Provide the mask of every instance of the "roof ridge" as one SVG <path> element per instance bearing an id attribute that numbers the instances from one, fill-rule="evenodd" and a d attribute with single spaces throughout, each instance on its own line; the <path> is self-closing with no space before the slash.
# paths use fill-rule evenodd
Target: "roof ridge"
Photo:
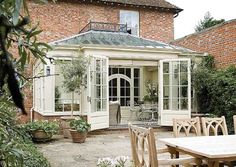
<path id="1" fill-rule="evenodd" d="M 227 24 L 229 24 L 233 22 L 236 22 L 236 19 L 233 19 L 229 20 L 219 24 L 213 26 L 198 32 L 195 32 L 190 34 L 177 39 L 171 41 L 170 43 L 182 40 L 183 39 L 188 38 L 195 35 L 201 34 L 216 28 L 223 26 Z"/>

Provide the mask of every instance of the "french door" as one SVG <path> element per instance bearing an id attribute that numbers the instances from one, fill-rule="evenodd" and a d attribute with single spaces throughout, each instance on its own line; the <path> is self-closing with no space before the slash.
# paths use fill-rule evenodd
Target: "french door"
<path id="1" fill-rule="evenodd" d="M 88 121 L 91 125 L 91 130 L 101 129 L 110 127 L 109 126 L 109 121 L 108 100 L 108 59 L 107 57 L 99 56 L 93 56 L 91 59 L 91 64 L 89 70 L 88 78 L 89 94 L 90 94 L 89 98 L 90 104 L 90 108 L 88 112 Z"/>
<path id="2" fill-rule="evenodd" d="M 158 121 L 160 125 L 168 126 L 172 126 L 173 118 L 190 118 L 191 116 L 191 84 L 190 63 L 190 59 L 172 59 L 168 60 L 160 60 L 159 73 L 159 121 Z"/>

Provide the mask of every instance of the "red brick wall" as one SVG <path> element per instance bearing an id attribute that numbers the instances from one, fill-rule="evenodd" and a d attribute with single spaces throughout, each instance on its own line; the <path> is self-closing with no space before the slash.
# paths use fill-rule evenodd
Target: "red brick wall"
<path id="1" fill-rule="evenodd" d="M 223 24 L 215 26 L 206 30 L 202 32 L 193 34 L 176 40 L 172 42 L 171 43 L 176 45 L 185 47 L 196 51 L 203 52 L 207 52 L 213 56 L 215 57 L 216 66 L 219 67 L 225 67 L 231 65 L 236 65 L 236 19 L 227 22 Z"/>
<path id="2" fill-rule="evenodd" d="M 160 12 L 157 10 L 152 10 L 135 8 L 108 6 L 104 5 L 86 4 L 80 3 L 77 1 L 65 1 L 67 2 L 59 1 L 56 3 L 50 3 L 45 5 L 35 4 L 31 2 L 29 6 L 29 10 L 31 14 L 31 17 L 34 22 L 40 22 L 40 27 L 44 30 L 40 38 L 42 40 L 49 42 L 67 37 L 73 35 L 77 34 L 89 21 L 106 22 L 115 23 L 119 23 L 119 10 L 132 10 L 139 11 L 140 15 L 140 36 L 146 38 L 157 40 L 165 42 L 168 42 L 174 39 L 173 14 L 174 13 Z"/>
<path id="3" fill-rule="evenodd" d="M 164 12 L 160 12 L 157 10 L 141 9 L 137 8 L 108 6 L 104 5 L 100 5 L 79 3 L 79 1 L 69 0 L 64 2 L 59 0 L 55 3 L 50 3 L 45 5 L 39 4 L 34 3 L 29 1 L 29 10 L 31 18 L 33 24 L 40 23 L 40 27 L 43 31 L 38 39 L 45 42 L 50 42 L 77 34 L 90 20 L 93 21 L 102 22 L 119 23 L 119 15 L 120 10 L 131 10 L 138 11 L 140 15 L 140 36 L 145 38 L 162 41 L 164 42 L 168 42 L 174 39 L 174 32 L 173 13 Z M 24 92 L 25 96 L 25 104 L 28 112 L 32 106 L 32 88 L 28 89 Z M 39 114 L 35 114 L 35 119 L 42 119 L 43 117 Z"/>

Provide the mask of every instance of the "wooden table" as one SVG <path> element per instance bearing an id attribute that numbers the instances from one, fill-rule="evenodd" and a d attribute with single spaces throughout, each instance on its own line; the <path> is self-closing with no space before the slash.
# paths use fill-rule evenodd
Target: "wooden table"
<path id="1" fill-rule="evenodd" d="M 219 161 L 235 161 L 236 159 L 236 135 L 225 135 L 223 136 L 207 136 L 193 137 L 173 138 L 168 138 L 158 139 L 163 142 L 167 145 L 167 146 L 172 148 L 179 152 L 183 152 L 192 156 L 207 160 L 209 162 L 209 166 L 212 167 L 218 167 L 219 165 Z"/>

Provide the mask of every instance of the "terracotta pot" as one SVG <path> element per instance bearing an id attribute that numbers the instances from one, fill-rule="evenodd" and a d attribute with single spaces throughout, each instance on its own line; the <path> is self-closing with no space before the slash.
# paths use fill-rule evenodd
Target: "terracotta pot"
<path id="1" fill-rule="evenodd" d="M 70 129 L 69 122 L 74 119 L 76 118 L 74 117 L 66 116 L 68 117 L 65 116 L 63 117 L 61 117 L 61 125 L 63 132 L 64 139 L 65 138 L 71 138 L 71 135 L 69 129 Z"/>
<path id="2" fill-rule="evenodd" d="M 87 132 L 84 132 L 82 133 L 72 129 L 70 129 L 70 131 L 73 142 L 78 143 L 84 143 L 87 136 Z"/>
<path id="3" fill-rule="evenodd" d="M 52 135 L 46 133 L 45 131 L 41 130 L 34 130 L 36 131 L 32 131 L 31 133 L 33 141 L 39 142 L 43 142 L 51 140 L 52 136 Z"/>

